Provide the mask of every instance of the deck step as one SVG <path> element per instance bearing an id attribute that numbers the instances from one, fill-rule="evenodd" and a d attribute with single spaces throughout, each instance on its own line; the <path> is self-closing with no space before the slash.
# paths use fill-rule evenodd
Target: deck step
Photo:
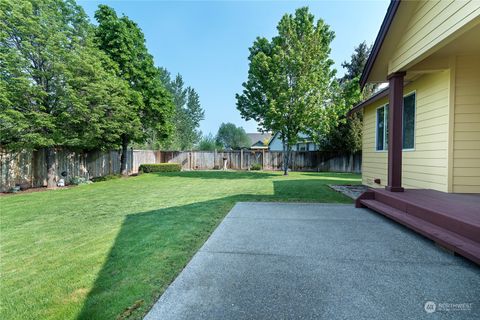
<path id="1" fill-rule="evenodd" d="M 384 215 L 389 218 L 427 237 L 440 245 L 457 253 L 473 261 L 478 264 L 480 264 L 480 243 L 476 242 L 469 238 L 460 235 L 456 233 L 412 215 L 398 209 L 376 200 L 364 199 L 359 201 L 365 206 Z"/>
<path id="2" fill-rule="evenodd" d="M 407 214 L 421 219 L 445 229 L 471 239 L 475 242 L 480 242 L 480 224 L 477 219 L 468 218 L 462 215 L 451 214 L 456 213 L 455 210 L 463 210 L 460 208 L 453 208 L 449 206 L 447 201 L 442 202 L 441 198 L 432 200 L 423 198 L 422 201 L 412 198 L 416 194 L 404 197 L 409 192 L 407 191 L 403 194 L 398 194 L 387 192 L 383 191 L 375 191 L 374 196 L 374 200 L 378 201 Z M 464 209 L 466 212 L 469 208 Z"/>

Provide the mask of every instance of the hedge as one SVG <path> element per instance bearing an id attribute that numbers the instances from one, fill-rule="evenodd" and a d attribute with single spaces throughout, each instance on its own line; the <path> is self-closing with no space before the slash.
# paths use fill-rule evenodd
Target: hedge
<path id="1" fill-rule="evenodd" d="M 176 172 L 181 171 L 181 167 L 179 164 L 171 163 L 162 163 L 160 164 L 141 164 L 139 167 L 139 171 L 144 173 L 157 172 Z"/>

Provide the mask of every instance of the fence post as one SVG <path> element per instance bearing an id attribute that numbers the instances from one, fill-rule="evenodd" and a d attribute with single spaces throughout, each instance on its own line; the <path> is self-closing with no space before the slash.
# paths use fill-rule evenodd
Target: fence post
<path id="1" fill-rule="evenodd" d="M 240 170 L 244 169 L 243 168 L 243 149 L 240 149 Z"/>
<path id="2" fill-rule="evenodd" d="M 265 149 L 262 149 L 262 170 L 265 170 Z"/>

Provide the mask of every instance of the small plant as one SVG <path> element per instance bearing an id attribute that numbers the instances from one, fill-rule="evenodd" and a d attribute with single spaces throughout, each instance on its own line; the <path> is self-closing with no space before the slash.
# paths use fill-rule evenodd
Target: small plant
<path id="1" fill-rule="evenodd" d="M 109 174 L 111 175 L 107 175 L 99 177 L 92 178 L 93 183 L 94 182 L 98 182 L 107 181 L 120 178 L 122 176 L 119 174 Z"/>
<path id="2" fill-rule="evenodd" d="M 83 177 L 76 176 L 71 178 L 70 177 L 69 184 L 72 185 L 78 185 L 87 184 L 87 179 Z"/>
<path id="3" fill-rule="evenodd" d="M 181 167 L 179 164 L 171 163 L 162 163 L 160 164 L 141 164 L 139 167 L 139 171 L 144 173 L 157 172 L 176 172 L 181 171 Z"/>
<path id="4" fill-rule="evenodd" d="M 262 170 L 262 166 L 260 164 L 256 163 L 254 164 L 252 164 L 250 168 L 250 170 L 256 171 L 261 170 Z"/>

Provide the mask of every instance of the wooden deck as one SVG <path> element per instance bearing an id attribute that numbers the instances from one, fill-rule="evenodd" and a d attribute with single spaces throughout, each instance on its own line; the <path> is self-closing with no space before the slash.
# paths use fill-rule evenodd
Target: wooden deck
<path id="1" fill-rule="evenodd" d="M 356 200 L 356 207 L 367 207 L 390 218 L 431 239 L 440 245 L 471 260 L 480 265 L 480 194 L 455 194 L 423 189 L 407 189 L 403 192 L 392 192 L 382 189 L 369 189 Z"/>

